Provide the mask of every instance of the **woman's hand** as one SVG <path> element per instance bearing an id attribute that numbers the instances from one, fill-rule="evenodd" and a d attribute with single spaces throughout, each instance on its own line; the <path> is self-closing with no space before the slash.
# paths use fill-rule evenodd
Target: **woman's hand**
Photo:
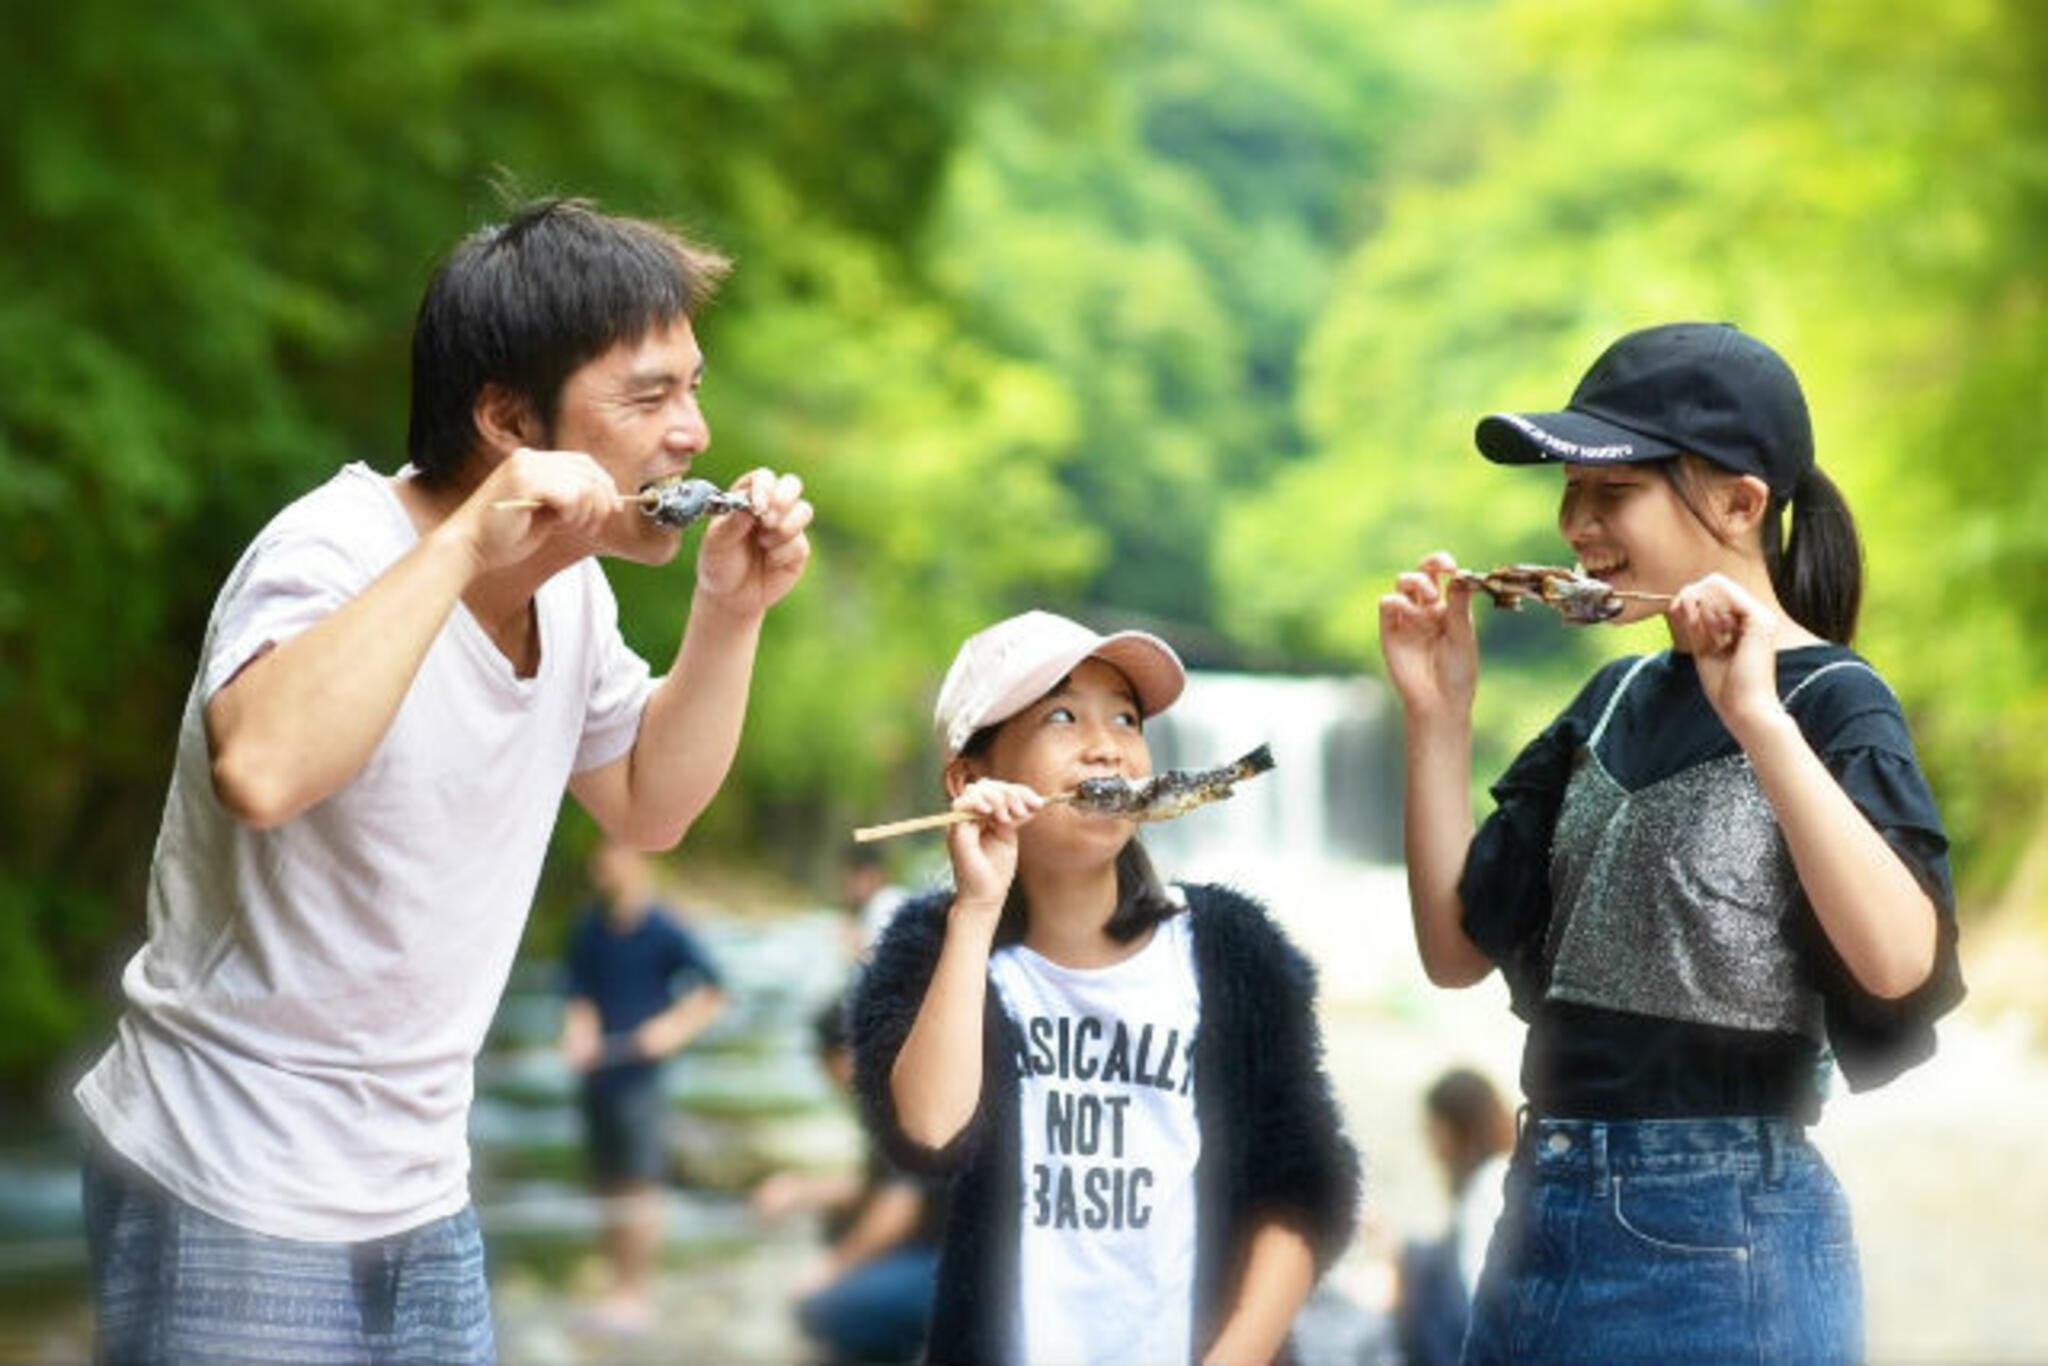
<path id="1" fill-rule="evenodd" d="M 1390 680 L 1410 715 L 1430 719 L 1469 716 L 1477 684 L 1478 654 L 1470 607 L 1471 590 L 1455 581 L 1443 582 L 1458 569 L 1454 557 L 1440 550 L 1425 557 L 1416 570 L 1399 575 L 1394 592 L 1381 597 L 1379 607 L 1381 649 Z"/>
<path id="2" fill-rule="evenodd" d="M 984 777 L 967 785 L 952 801 L 953 810 L 973 812 L 979 819 L 952 826 L 948 833 L 949 852 L 953 865 L 956 907 L 999 915 L 1015 875 L 1018 853 L 1018 830 L 1044 807 L 1046 799 L 1028 786 Z"/>
<path id="3" fill-rule="evenodd" d="M 1783 620 L 1728 576 L 1716 573 L 1684 586 L 1667 609 L 1677 647 L 1693 654 L 1703 691 L 1724 725 L 1746 750 L 1754 737 L 1787 715 L 1777 692 L 1776 655 Z"/>

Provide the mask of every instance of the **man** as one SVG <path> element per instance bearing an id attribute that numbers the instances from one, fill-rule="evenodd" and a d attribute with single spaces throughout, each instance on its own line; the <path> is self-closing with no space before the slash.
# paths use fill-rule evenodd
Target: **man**
<path id="1" fill-rule="evenodd" d="M 355 463 L 281 513 L 247 550 L 216 603 L 184 722 L 149 888 L 149 940 L 126 970 L 118 1040 L 76 1090 L 94 1136 L 85 1179 L 101 1358 L 127 1362 L 315 1359 L 478 1363 L 494 1355 L 480 1238 L 467 1191 L 466 1127 L 475 1058 L 505 982 L 565 786 L 610 836 L 644 849 L 674 846 L 711 799 L 733 761 L 763 618 L 803 574 L 811 509 L 796 478 L 757 468 L 734 483 L 750 505 L 704 528 L 687 628 L 670 673 L 659 679 L 623 644 L 599 555 L 660 565 L 677 555 L 681 537 L 620 496 L 687 469 L 710 441 L 697 396 L 704 363 L 691 322 L 727 263 L 656 226 L 551 199 L 463 240 L 429 284 L 415 325 L 408 467 L 390 478 Z"/>
<path id="2" fill-rule="evenodd" d="M 653 1324 L 652 1282 L 665 1217 L 660 1188 L 668 1166 L 664 1142 L 661 1064 L 699 1035 L 720 1014 L 726 998 L 717 969 L 694 936 L 660 904 L 646 860 L 638 850 L 607 839 L 591 858 L 591 876 L 600 896 L 578 921 L 570 941 L 562 1048 L 579 1076 L 586 1156 L 593 1183 L 603 1200 L 603 1243 L 613 1283 L 593 1314 L 595 1327 L 624 1334 L 642 1332 Z"/>

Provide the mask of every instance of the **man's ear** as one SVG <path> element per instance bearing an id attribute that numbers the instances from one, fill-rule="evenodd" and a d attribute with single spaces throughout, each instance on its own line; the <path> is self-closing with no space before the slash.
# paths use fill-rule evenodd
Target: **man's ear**
<path id="1" fill-rule="evenodd" d="M 487 382 L 479 391 L 473 409 L 473 422 L 493 467 L 519 447 L 545 444 L 544 430 L 531 403 L 523 396 L 499 384 Z"/>

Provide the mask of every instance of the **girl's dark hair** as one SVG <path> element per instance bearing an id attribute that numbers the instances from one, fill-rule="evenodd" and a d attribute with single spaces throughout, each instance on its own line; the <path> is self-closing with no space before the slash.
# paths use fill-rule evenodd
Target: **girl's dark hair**
<path id="1" fill-rule="evenodd" d="M 1761 528 L 1763 551 L 1772 586 L 1785 610 L 1802 626 L 1825 639 L 1846 646 L 1853 638 L 1860 610 L 1863 574 L 1863 551 L 1854 518 L 1838 487 L 1816 466 L 1809 465 L 1788 499 L 1771 494 Z M 1689 456 L 1660 462 L 1680 500 L 1694 518 L 1720 535 L 1701 507 L 1692 481 L 1697 478 Z M 1792 512 L 1789 539 L 1784 527 L 1787 504 Z"/>
<path id="2" fill-rule="evenodd" d="M 1170 896 L 1141 841 L 1134 836 L 1119 852 L 1116 859 L 1117 904 L 1104 930 L 1116 943 L 1129 943 L 1182 909 Z M 996 947 L 1023 941 L 1029 910 L 1020 883 L 1013 879 L 993 938 Z M 960 749 L 960 758 L 981 757 L 990 748 L 1001 723 L 979 729 Z"/>
<path id="3" fill-rule="evenodd" d="M 485 385 L 496 384 L 528 401 L 540 422 L 552 427 L 563 384 L 576 369 L 621 342 L 634 340 L 703 306 L 731 266 L 727 259 L 651 222 L 601 213 L 587 201 L 549 197 L 518 208 L 504 223 L 483 227 L 461 241 L 431 280 L 420 304 L 412 340 L 412 390 L 407 455 L 423 484 L 443 487 L 453 480 L 477 440 L 473 408 Z"/>
<path id="4" fill-rule="evenodd" d="M 1514 1120 L 1496 1089 L 1485 1076 L 1469 1068 L 1455 1068 L 1441 1075 L 1424 1094 L 1425 1112 L 1442 1124 L 1450 1137 L 1449 1178 L 1453 1191 L 1461 1191 L 1474 1172 L 1491 1158 L 1514 1147 Z"/>

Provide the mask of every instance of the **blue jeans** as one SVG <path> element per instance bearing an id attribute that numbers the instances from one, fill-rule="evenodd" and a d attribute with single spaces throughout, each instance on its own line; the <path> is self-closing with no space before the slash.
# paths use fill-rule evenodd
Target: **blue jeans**
<path id="1" fill-rule="evenodd" d="M 908 1363 L 919 1358 L 929 1324 L 935 1284 L 937 1248 L 917 1245 L 893 1252 L 858 1266 L 798 1304 L 797 1315 L 804 1330 L 825 1349 L 829 1362 Z"/>
<path id="2" fill-rule="evenodd" d="M 1796 1123 L 1766 1119 L 1647 1120 L 1614 1122 L 1538 1119 L 1525 1124 L 1508 1179 L 1506 1208 L 1486 1255 L 1464 1351 L 1466 1363 L 1546 1363 L 1710 1366 L 1847 1363 L 1862 1359 L 1863 1339 L 1860 1275 L 1846 1201 L 1832 1173 Z"/>
<path id="3" fill-rule="evenodd" d="M 220 1221 L 177 1199 L 123 1160 L 95 1146 L 86 1159 L 83 1194 L 96 1323 L 96 1360 L 109 1366 L 169 1366 L 173 1363 L 262 1363 L 266 1366 L 359 1363 L 478 1365 L 496 1359 L 480 1229 L 472 1208 L 391 1237 L 356 1243 L 321 1243 L 269 1237 Z"/>

